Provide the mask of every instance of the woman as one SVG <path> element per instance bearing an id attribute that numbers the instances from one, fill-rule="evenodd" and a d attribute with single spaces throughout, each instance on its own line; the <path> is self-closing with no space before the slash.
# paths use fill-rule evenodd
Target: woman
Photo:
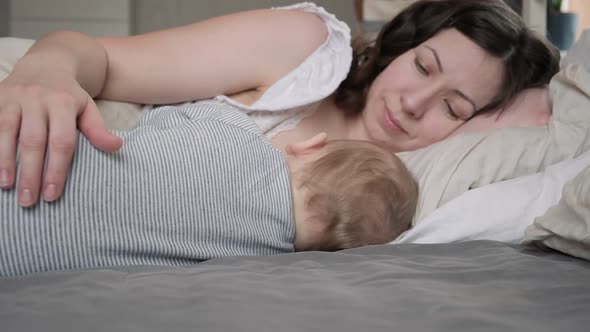
<path id="1" fill-rule="evenodd" d="M 419 1 L 401 13 L 383 28 L 374 46 L 351 49 L 348 27 L 331 15 L 309 3 L 276 10 L 250 11 L 216 18 L 178 28 L 125 38 L 95 38 L 72 32 L 53 33 L 38 41 L 16 65 L 11 75 L 0 84 L 0 188 L 12 188 L 16 181 L 16 152 L 19 147 L 18 202 L 26 207 L 36 204 L 40 191 L 47 202 L 59 199 L 69 170 L 77 128 L 98 148 L 108 152 L 118 151 L 123 141 L 106 131 L 94 104 L 93 97 L 149 104 L 165 104 L 217 97 L 241 108 L 255 119 L 275 146 L 282 149 L 289 143 L 323 131 L 332 139 L 359 139 L 371 141 L 396 152 L 417 149 L 439 141 L 460 130 L 469 130 L 469 121 L 477 119 L 477 130 L 521 124 L 521 118 L 506 117 L 505 121 L 477 116 L 481 113 L 500 111 L 522 90 L 545 86 L 558 68 L 559 52 L 526 28 L 522 20 L 501 1 L 477 0 L 447 0 L 443 1 Z M 525 117 L 524 124 L 536 124 L 537 120 Z M 531 93 L 544 94 L 543 89 Z"/>

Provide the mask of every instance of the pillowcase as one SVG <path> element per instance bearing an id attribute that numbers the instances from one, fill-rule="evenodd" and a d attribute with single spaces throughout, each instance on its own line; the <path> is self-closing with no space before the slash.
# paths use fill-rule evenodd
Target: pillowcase
<path id="1" fill-rule="evenodd" d="M 131 103 L 102 100 L 96 100 L 97 105 L 107 128 L 118 130 L 123 130 L 132 128 L 136 123 L 141 113 L 142 105 Z M 33 40 L 18 38 L 6 37 L 0 39 L 0 81 L 8 75 L 19 58 L 21 58 L 34 42 Z"/>
<path id="2" fill-rule="evenodd" d="M 563 195 L 560 201 L 543 215 L 536 219 L 533 224 L 527 227 L 523 244 L 534 245 L 544 248 L 550 248 L 578 257 L 590 260 L 590 165 L 563 188 Z M 588 54 L 590 54 L 590 29 L 585 31 L 580 39 L 567 54 L 562 63 L 567 64 L 589 62 Z"/>
<path id="3" fill-rule="evenodd" d="M 532 224 L 536 217 L 541 216 L 552 206 L 558 203 L 570 208 L 569 202 L 574 202 L 576 208 L 581 206 L 581 201 L 586 201 L 586 211 L 580 210 L 578 216 L 586 215 L 586 231 L 574 233 L 579 236 L 590 235 L 590 179 L 590 151 L 575 159 L 564 161 L 548 167 L 545 171 L 530 175 L 495 183 L 471 190 L 451 201 L 427 216 L 394 243 L 440 243 L 475 240 L 492 240 L 518 244 L 525 238 L 525 230 Z M 536 224 L 544 228 L 535 230 L 536 239 L 545 239 L 549 230 L 554 231 L 550 235 L 555 237 L 565 232 L 571 239 L 571 227 L 562 224 L 564 218 L 546 218 L 541 222 L 537 219 Z M 562 193 L 563 186 L 574 178 L 578 182 L 583 174 L 577 175 L 585 169 L 588 176 L 585 195 L 575 198 L 572 194 Z M 569 192 L 581 192 L 575 190 Z"/>
<path id="4" fill-rule="evenodd" d="M 527 227 L 526 234 L 523 244 L 532 244 L 541 247 L 548 247 L 578 257 L 590 260 L 590 166 L 589 166 L 571 181 L 565 185 L 561 199 L 558 204 L 550 208 L 547 213 L 535 220 L 533 224 Z"/>
<path id="5" fill-rule="evenodd" d="M 565 66 L 552 80 L 549 87 L 550 94 L 553 104 L 553 113 L 547 126 L 497 129 L 486 132 L 464 133 L 416 151 L 399 153 L 398 155 L 415 175 L 419 183 L 421 193 L 419 199 L 414 225 L 434 211 L 469 190 L 493 183 L 539 172 L 558 162 L 580 156 L 584 152 L 590 150 L 590 74 L 586 68 L 590 68 L 590 61 L 585 54 L 590 54 L 590 47 L 582 45 L 590 45 L 590 33 L 587 31 L 572 52 L 580 52 L 579 56 L 573 53 L 569 56 L 570 62 L 564 62 Z"/>

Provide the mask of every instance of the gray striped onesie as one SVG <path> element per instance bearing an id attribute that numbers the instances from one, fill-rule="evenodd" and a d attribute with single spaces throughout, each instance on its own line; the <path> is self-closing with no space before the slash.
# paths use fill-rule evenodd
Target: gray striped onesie
<path id="1" fill-rule="evenodd" d="M 32 209 L 18 208 L 14 191 L 0 191 L 0 276 L 12 276 L 44 271 L 124 265 L 183 265 L 221 256 L 278 254 L 292 252 L 295 232 L 290 175 L 285 156 L 271 145 L 256 125 L 244 114 L 227 104 L 215 101 L 203 101 L 184 106 L 166 106 L 146 112 L 134 130 L 118 133 L 126 141 L 122 150 L 111 155 L 95 149 L 81 134 L 63 198 L 53 203 L 41 202 Z"/>

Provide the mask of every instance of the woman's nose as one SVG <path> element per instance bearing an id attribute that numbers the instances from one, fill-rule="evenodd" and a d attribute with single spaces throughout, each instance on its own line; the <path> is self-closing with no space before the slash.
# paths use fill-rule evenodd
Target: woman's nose
<path id="1" fill-rule="evenodd" d="M 400 97 L 400 101 L 403 111 L 415 119 L 419 119 L 423 116 L 427 109 L 432 99 L 436 94 L 434 90 L 432 89 L 423 88 L 415 91 L 408 92 L 404 94 Z"/>

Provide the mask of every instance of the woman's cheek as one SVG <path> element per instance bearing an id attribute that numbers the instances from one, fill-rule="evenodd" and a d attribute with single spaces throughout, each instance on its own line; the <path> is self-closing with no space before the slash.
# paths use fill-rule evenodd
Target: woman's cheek
<path id="1" fill-rule="evenodd" d="M 442 121 L 437 125 L 432 125 L 421 131 L 424 135 L 424 142 L 428 145 L 433 144 L 442 140 L 450 136 L 455 131 L 459 128 L 458 124 L 454 124 L 445 123 L 448 121 Z"/>

